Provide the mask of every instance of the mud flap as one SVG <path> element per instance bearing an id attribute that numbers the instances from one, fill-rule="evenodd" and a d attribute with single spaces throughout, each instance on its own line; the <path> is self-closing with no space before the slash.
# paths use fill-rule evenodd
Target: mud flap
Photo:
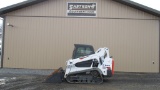
<path id="1" fill-rule="evenodd" d="M 45 83 L 62 83 L 64 80 L 64 71 L 61 66 L 60 68 L 56 70 L 50 75 L 45 79 Z"/>

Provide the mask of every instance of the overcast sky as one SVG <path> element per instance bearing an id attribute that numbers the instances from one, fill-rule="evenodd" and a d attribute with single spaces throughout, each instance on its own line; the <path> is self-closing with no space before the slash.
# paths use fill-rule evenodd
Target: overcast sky
<path id="1" fill-rule="evenodd" d="M 160 0 L 131 0 L 147 6 L 158 10 L 160 11 Z M 0 8 L 5 7 L 9 5 L 10 5 L 20 2 L 25 1 L 27 0 L 0 0 Z"/>

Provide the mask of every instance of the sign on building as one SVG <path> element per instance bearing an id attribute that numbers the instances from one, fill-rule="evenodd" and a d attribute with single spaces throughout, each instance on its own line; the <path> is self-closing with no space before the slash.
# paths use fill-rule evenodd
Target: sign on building
<path id="1" fill-rule="evenodd" d="M 97 3 L 83 2 L 69 2 L 67 6 L 67 16 L 83 17 L 96 17 L 97 15 Z"/>

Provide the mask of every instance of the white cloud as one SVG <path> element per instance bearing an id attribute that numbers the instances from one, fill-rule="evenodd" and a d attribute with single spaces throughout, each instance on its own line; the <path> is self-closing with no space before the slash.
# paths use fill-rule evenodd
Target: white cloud
<path id="1" fill-rule="evenodd" d="M 1 8 L 14 4 L 24 1 L 27 1 L 25 0 L 0 0 L 0 8 Z"/>
<path id="2" fill-rule="evenodd" d="M 154 9 L 156 9 L 160 11 L 160 0 L 131 0 L 133 1 L 144 5 L 150 7 Z"/>

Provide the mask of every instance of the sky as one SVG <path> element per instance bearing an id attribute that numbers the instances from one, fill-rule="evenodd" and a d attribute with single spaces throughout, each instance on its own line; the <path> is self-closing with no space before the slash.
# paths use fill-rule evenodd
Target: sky
<path id="1" fill-rule="evenodd" d="M 160 11 L 160 0 L 133 0 L 131 1 L 137 2 L 146 6 L 150 7 L 154 9 L 156 9 Z M 27 0 L 0 0 L 0 8 L 1 8 L 14 4 L 20 2 L 25 1 Z"/>
<path id="2" fill-rule="evenodd" d="M 0 0 L 0 8 L 2 8 L 13 4 L 25 1 L 26 0 Z"/>
<path id="3" fill-rule="evenodd" d="M 139 3 L 152 8 L 160 11 L 160 0 L 130 0 L 138 3 Z"/>

